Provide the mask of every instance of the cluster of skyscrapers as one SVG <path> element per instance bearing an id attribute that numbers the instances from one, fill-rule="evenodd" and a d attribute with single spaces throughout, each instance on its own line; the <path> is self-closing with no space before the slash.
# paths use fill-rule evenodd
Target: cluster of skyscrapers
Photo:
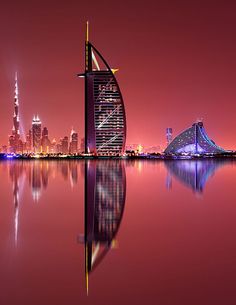
<path id="1" fill-rule="evenodd" d="M 15 86 L 14 105 L 13 126 L 11 135 L 9 137 L 9 144 L 7 148 L 7 146 L 3 147 L 3 152 L 7 153 L 20 153 L 18 154 L 27 153 L 36 153 L 34 154 L 44 153 L 48 154 L 50 153 L 77 154 L 79 149 L 78 148 L 78 133 L 73 130 L 73 127 L 71 131 L 70 137 L 66 136 L 57 143 L 55 139 L 51 141 L 49 137 L 48 127 L 43 127 L 40 119 L 38 115 L 34 116 L 32 120 L 32 124 L 26 136 L 26 141 L 22 141 L 20 130 L 19 102 L 18 84 L 17 75 L 16 73 L 15 78 Z"/>
<path id="2" fill-rule="evenodd" d="M 85 136 L 80 145 L 80 152 L 96 156 L 102 155 L 117 156 L 124 154 L 125 150 L 126 130 L 126 119 L 123 98 L 114 74 L 118 70 L 110 68 L 105 60 L 95 47 L 88 41 L 88 27 L 85 45 L 85 73 L 77 75 L 85 78 Z M 54 141 L 50 141 L 48 135 L 48 130 L 45 126 L 42 130 L 42 125 L 39 116 L 34 116 L 32 122 L 32 126 L 27 135 L 25 143 L 22 140 L 20 134 L 19 103 L 18 96 L 18 89 L 17 76 L 16 74 L 15 85 L 15 94 L 14 107 L 13 128 L 12 133 L 9 138 L 9 147 L 4 149 L 11 153 L 55 153 L 74 154 L 78 153 L 78 134 L 72 129 L 70 139 L 66 135 L 58 144 Z"/>

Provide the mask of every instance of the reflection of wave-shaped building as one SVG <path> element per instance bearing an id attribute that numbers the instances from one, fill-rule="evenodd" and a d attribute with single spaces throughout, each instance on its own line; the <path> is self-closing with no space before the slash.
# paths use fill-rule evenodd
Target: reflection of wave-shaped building
<path id="1" fill-rule="evenodd" d="M 183 153 L 200 154 L 209 154 L 207 153 L 214 154 L 221 153 L 225 152 L 225 150 L 216 145 L 214 141 L 209 138 L 205 130 L 202 122 L 197 122 L 177 136 L 175 138 L 167 147 L 165 151 L 166 154 L 179 154 Z"/>
<path id="2" fill-rule="evenodd" d="M 182 183 L 193 190 L 195 192 L 202 192 L 209 178 L 213 176 L 216 170 L 230 161 L 224 160 L 215 160 L 209 159 L 211 160 L 171 160 L 165 161 L 165 165 L 168 171 L 168 173 L 176 178 Z"/>
<path id="3" fill-rule="evenodd" d="M 85 241 L 86 277 L 90 271 L 96 267 L 111 247 L 118 230 L 122 217 L 125 203 L 126 185 L 125 170 L 124 165 L 121 161 L 118 160 L 114 161 L 88 161 L 85 165 Z"/>
<path id="4" fill-rule="evenodd" d="M 88 41 L 88 31 L 87 34 L 85 48 L 85 73 L 78 76 L 85 77 L 85 149 L 86 153 L 91 153 L 97 155 L 119 155 L 123 153 L 125 148 L 126 130 L 126 119 L 123 98 L 117 81 L 114 74 L 115 70 L 110 68 L 106 61 L 95 47 Z"/>

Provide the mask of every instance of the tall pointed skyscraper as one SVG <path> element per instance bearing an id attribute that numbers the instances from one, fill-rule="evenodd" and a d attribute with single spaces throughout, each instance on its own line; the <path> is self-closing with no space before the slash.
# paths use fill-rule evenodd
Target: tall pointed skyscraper
<path id="1" fill-rule="evenodd" d="M 18 87 L 17 71 L 15 74 L 15 82 L 14 101 L 14 108 L 13 123 L 12 134 L 9 139 L 10 147 L 11 152 L 15 152 L 14 153 L 23 151 L 22 150 L 22 142 L 20 139 L 20 127 L 19 108 Z"/>
<path id="2" fill-rule="evenodd" d="M 123 98 L 117 81 L 114 74 L 118 69 L 111 69 L 105 60 L 96 48 L 90 43 L 88 35 L 88 21 L 87 23 L 85 49 L 85 73 L 77 75 L 85 78 L 85 152 L 95 155 L 108 155 L 113 156 L 122 155 L 125 149 L 126 131 L 126 119 Z"/>

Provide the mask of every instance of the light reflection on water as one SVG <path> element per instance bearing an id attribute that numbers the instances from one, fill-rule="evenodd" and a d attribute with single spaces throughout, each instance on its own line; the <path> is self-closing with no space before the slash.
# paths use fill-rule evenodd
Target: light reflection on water
<path id="1" fill-rule="evenodd" d="M 194 283 L 198 272 L 193 266 L 196 262 L 195 254 L 202 248 L 205 252 L 198 254 L 201 260 L 208 261 L 210 252 L 224 246 L 226 252 L 216 259 L 216 264 L 228 264 L 226 270 L 219 268 L 221 277 L 215 285 L 223 285 L 224 273 L 236 265 L 236 259 L 231 259 L 236 253 L 236 243 L 232 243 L 231 232 L 236 233 L 236 225 L 232 218 L 236 213 L 233 203 L 236 198 L 230 177 L 235 177 L 235 162 L 228 160 L 216 160 L 140 161 L 124 161 L 114 160 L 92 161 L 52 161 L 4 161 L 0 163 L 1 195 L 2 216 L 0 226 L 3 238 L 0 247 L 7 256 L 0 263 L 4 277 L 0 278 L 6 291 L 13 289 L 4 282 L 5 277 L 24 279 L 20 284 L 14 283 L 15 294 L 8 301 L 9 293 L 0 295 L 5 304 L 32 304 L 32 295 L 22 295 L 23 284 L 32 286 L 32 294 L 37 294 L 42 289 L 46 290 L 42 297 L 50 299 L 50 304 L 76 304 L 80 301 L 89 304 L 104 304 L 104 297 L 108 294 L 109 300 L 116 304 L 125 303 L 134 298 L 137 304 L 157 304 L 157 300 L 161 300 L 163 304 L 195 304 L 190 295 L 196 293 Z M 41 259 L 48 262 L 49 269 L 42 269 L 43 278 L 52 278 L 60 288 L 56 293 L 51 283 L 45 288 L 43 283 L 31 271 L 25 279 L 23 270 L 19 271 L 21 264 L 26 269 L 34 269 L 41 265 Z M 204 279 L 202 288 L 204 297 L 198 300 L 202 304 L 209 304 L 214 301 L 214 305 L 221 299 L 205 287 L 209 282 Z M 201 193 L 207 206 L 198 208 L 190 205 L 198 199 L 187 191 L 191 190 L 196 194 Z M 201 222 L 202 227 L 209 236 L 205 239 L 191 226 L 191 221 L 196 223 Z M 192 282 L 191 293 L 184 297 L 176 292 L 177 287 L 182 288 Z M 57 256 L 58 263 L 56 273 L 50 273 L 50 267 L 54 264 L 50 254 L 46 254 L 49 250 Z M 186 237 L 184 228 L 195 236 L 196 245 Z M 186 266 L 180 261 L 179 250 L 183 256 L 189 250 Z M 202 273 L 203 277 L 213 271 L 204 263 Z M 187 249 L 178 249 L 177 241 L 184 244 L 188 239 Z M 220 238 L 212 242 L 214 234 L 213 228 Z M 142 267 L 151 260 L 149 271 Z M 36 236 L 41 236 L 40 242 L 31 242 Z M 205 243 L 210 240 L 212 249 L 207 249 Z M 117 289 L 125 295 L 117 299 Z M 66 272 L 61 264 L 71 265 Z M 136 280 L 139 291 L 132 286 Z M 28 254 L 34 252 L 35 260 Z M 172 207 L 165 203 L 176 203 Z M 167 298 L 166 289 L 171 291 Z M 222 206 L 222 200 L 228 202 Z M 13 245 L 9 249 L 9 240 Z M 229 248 L 233 256 L 229 257 Z M 189 275 L 190 265 L 193 271 Z M 209 190 L 205 194 L 209 182 Z M 147 283 L 147 274 L 150 278 Z M 165 252 L 167 247 L 170 252 Z M 108 292 L 106 286 L 110 286 Z"/>
<path id="2" fill-rule="evenodd" d="M 219 168 L 225 165 L 234 164 L 233 160 L 226 160 L 228 159 L 216 161 L 212 159 L 208 160 L 169 160 L 165 161 L 165 165 L 167 169 L 168 173 L 168 179 L 171 179 L 172 176 L 179 180 L 183 184 L 190 188 L 195 192 L 203 192 L 207 182 L 215 173 Z M 168 180 L 167 188 L 171 188 L 172 182 Z"/>

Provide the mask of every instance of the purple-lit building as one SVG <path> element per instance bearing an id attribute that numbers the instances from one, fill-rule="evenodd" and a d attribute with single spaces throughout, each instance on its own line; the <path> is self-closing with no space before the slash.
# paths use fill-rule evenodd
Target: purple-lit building
<path id="1" fill-rule="evenodd" d="M 171 143 L 172 139 L 172 128 L 168 127 L 167 129 L 166 127 L 166 135 L 167 145 L 169 145 Z"/>
<path id="2" fill-rule="evenodd" d="M 205 130 L 202 121 L 195 123 L 189 128 L 185 130 L 177 136 L 174 139 L 167 147 L 164 152 L 167 154 L 186 154 L 184 153 L 191 154 L 211 154 L 224 153 L 225 151 L 224 149 L 216 145 L 214 141 L 209 138 Z"/>
<path id="3" fill-rule="evenodd" d="M 89 42 L 88 35 L 88 23 L 87 25 L 87 34 L 85 46 L 85 73 L 77 76 L 85 78 L 85 152 L 97 155 L 109 155 L 114 156 L 123 154 L 125 149 L 126 131 L 126 119 L 123 98 L 114 74 L 117 70 L 111 68 L 96 48 Z"/>

